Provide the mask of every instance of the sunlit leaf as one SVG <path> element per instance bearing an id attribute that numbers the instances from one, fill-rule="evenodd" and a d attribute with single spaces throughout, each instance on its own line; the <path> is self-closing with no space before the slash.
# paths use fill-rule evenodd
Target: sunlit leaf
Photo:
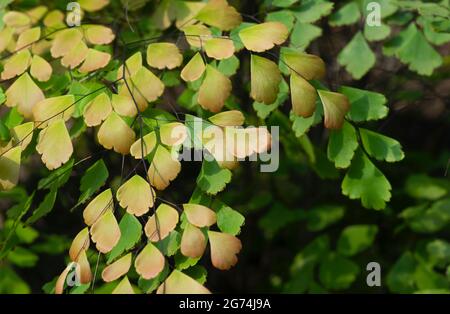
<path id="1" fill-rule="evenodd" d="M 210 294 L 210 291 L 203 286 L 195 280 L 178 270 L 174 269 L 170 275 L 167 278 L 160 286 L 157 291 L 157 294 Z"/>
<path id="2" fill-rule="evenodd" d="M 171 43 L 152 43 L 147 48 L 147 62 L 150 66 L 161 70 L 165 68 L 170 69 L 174 69 L 182 64 L 183 58 L 178 48 L 175 44 Z"/>
<path id="3" fill-rule="evenodd" d="M 111 43 L 114 40 L 115 36 L 111 29 L 102 25 L 88 25 L 84 27 L 84 35 L 87 41 L 92 44 L 95 45 L 102 45 Z"/>
<path id="4" fill-rule="evenodd" d="M 71 48 L 71 50 L 66 53 L 61 60 L 61 64 L 66 67 L 70 69 L 73 69 L 80 65 L 86 58 L 88 54 L 89 50 L 87 46 L 83 41 L 79 41 L 79 43 L 75 46 Z"/>
<path id="5" fill-rule="evenodd" d="M 57 33 L 52 43 L 51 54 L 53 58 L 57 58 L 62 57 L 66 55 L 82 41 L 83 36 L 81 32 L 76 28 L 68 28 Z"/>
<path id="6" fill-rule="evenodd" d="M 86 225 L 90 226 L 96 222 L 102 215 L 108 211 L 113 211 L 113 205 L 112 194 L 111 189 L 107 189 L 94 198 L 87 206 L 83 212 L 84 221 Z"/>
<path id="7" fill-rule="evenodd" d="M 136 272 L 140 275 L 145 279 L 149 279 L 154 278 L 163 270 L 165 263 L 165 259 L 161 252 L 151 243 L 147 243 L 143 250 L 139 253 L 135 260 L 134 267 L 135 265 Z"/>
<path id="8" fill-rule="evenodd" d="M 28 26 L 31 22 L 31 21 L 30 17 L 26 14 L 21 12 L 15 11 L 8 11 L 3 17 L 3 21 L 8 27 L 15 28 L 22 28 Z"/>
<path id="9" fill-rule="evenodd" d="M 109 253 L 118 242 L 121 236 L 121 232 L 119 226 L 115 217 L 112 210 L 108 210 L 91 226 L 90 231 L 92 240 L 96 245 L 97 250 L 102 253 Z"/>
<path id="10" fill-rule="evenodd" d="M 208 57 L 213 58 L 219 60 L 221 60 L 229 58 L 233 55 L 235 50 L 234 47 L 233 41 L 227 38 L 213 38 L 208 40 L 207 40 L 204 46 L 205 51 L 208 56 Z"/>
<path id="11" fill-rule="evenodd" d="M 69 120 L 73 113 L 75 108 L 74 107 L 75 99 L 73 95 L 65 95 L 44 99 L 37 103 L 33 108 L 33 114 L 34 120 L 39 128 L 44 128 L 48 125 L 54 121 L 59 120 L 65 121 Z"/>
<path id="12" fill-rule="evenodd" d="M 212 231 L 208 231 L 208 235 L 210 244 L 211 254 L 211 259 L 213 266 L 221 270 L 228 270 L 238 262 L 237 255 L 240 251 L 242 247 L 241 241 L 237 238 L 231 235 L 230 234 Z"/>
<path id="13" fill-rule="evenodd" d="M 110 282 L 115 280 L 126 274 L 129 270 L 131 266 L 132 258 L 132 254 L 128 253 L 113 263 L 104 268 L 102 272 L 102 279 L 106 282 Z"/>
<path id="14" fill-rule="evenodd" d="M 134 54 L 125 61 L 125 70 L 122 64 L 118 69 L 117 74 L 117 79 L 123 78 L 124 77 L 128 78 L 134 76 L 142 67 L 142 54 L 139 52 L 137 52 Z"/>
<path id="15" fill-rule="evenodd" d="M 112 294 L 134 294 L 134 291 L 129 281 L 127 276 L 125 276 L 112 292 Z"/>
<path id="16" fill-rule="evenodd" d="M 254 25 L 243 29 L 239 32 L 239 36 L 242 41 L 244 45 L 248 50 L 258 52 L 262 52 L 268 50 L 272 48 L 276 45 L 280 45 L 285 42 L 288 36 L 289 32 L 286 26 L 279 22 L 266 22 L 260 24 Z"/>
<path id="17" fill-rule="evenodd" d="M 3 72 L 1 74 L 1 80 L 7 80 L 13 78 L 20 75 L 26 71 L 30 65 L 32 60 L 31 55 L 28 49 L 25 49 L 15 54 L 7 60 L 4 66 Z"/>
<path id="18" fill-rule="evenodd" d="M 0 29 L 0 52 L 2 52 L 10 45 L 11 41 L 13 38 L 13 31 L 12 29 L 8 27 L 4 27 L 1 31 Z"/>
<path id="19" fill-rule="evenodd" d="M 120 95 L 114 94 L 113 93 L 111 102 L 115 112 L 122 116 L 125 116 L 132 117 L 136 116 L 138 112 L 137 107 L 131 97 Z"/>
<path id="20" fill-rule="evenodd" d="M 212 210 L 205 206 L 198 204 L 183 204 L 184 212 L 189 222 L 193 225 L 197 227 L 207 227 L 211 226 L 216 223 L 216 213 Z"/>
<path id="21" fill-rule="evenodd" d="M 17 51 L 21 50 L 25 48 L 30 48 L 32 44 L 33 44 L 39 40 L 41 32 L 40 27 L 36 27 L 27 30 L 21 33 L 18 38 L 17 41 L 15 49 Z"/>
<path id="22" fill-rule="evenodd" d="M 117 192 L 116 197 L 121 207 L 126 209 L 128 213 L 133 214 L 137 216 L 141 216 L 149 211 L 150 208 L 153 207 L 155 196 L 155 192 L 150 186 L 148 182 L 138 175 L 134 175 L 133 177 L 120 186 Z"/>
<path id="23" fill-rule="evenodd" d="M 166 145 L 171 146 L 179 145 L 183 143 L 187 137 L 188 136 L 187 131 L 187 129 L 185 125 L 179 122 L 171 122 L 173 123 L 169 123 L 163 124 L 160 128 L 160 134 L 161 142 Z"/>
<path id="24" fill-rule="evenodd" d="M 94 12 L 102 9 L 109 4 L 110 0 L 98 0 L 94 1 L 88 0 L 79 0 L 78 3 L 80 4 L 81 8 L 89 12 Z"/>
<path id="25" fill-rule="evenodd" d="M 90 244 L 89 232 L 88 227 L 86 227 L 77 234 L 72 243 L 69 251 L 69 255 L 72 261 L 76 261 L 83 250 L 84 251 L 85 251 L 89 248 Z"/>
<path id="26" fill-rule="evenodd" d="M 157 148 L 149 168 L 148 171 L 148 175 L 150 182 L 152 186 L 159 190 L 164 190 L 169 185 L 171 181 L 175 179 L 181 170 L 181 164 L 167 149 L 160 145 Z"/>
<path id="27" fill-rule="evenodd" d="M 79 280 L 81 284 L 85 284 L 89 283 L 92 279 L 92 275 L 89 262 L 86 255 L 86 251 L 82 250 L 78 256 L 76 263 L 78 264 L 80 273 L 79 276 Z"/>
<path id="28" fill-rule="evenodd" d="M 212 35 L 211 31 L 209 28 L 202 24 L 194 24 L 196 25 L 191 25 L 183 27 L 183 31 L 185 35 L 187 42 L 193 47 L 199 48 L 204 47 L 206 41 L 210 39 Z"/>
<path id="29" fill-rule="evenodd" d="M 240 126 L 244 124 L 245 118 L 242 112 L 238 110 L 229 110 L 231 111 L 227 111 L 216 114 L 215 115 L 208 118 L 209 121 L 213 123 L 213 124 L 221 127 L 234 126 Z"/>
<path id="30" fill-rule="evenodd" d="M 22 150 L 20 146 L 12 148 L 5 152 L 0 154 L 0 185 L 2 189 L 8 190 L 14 187 L 18 183 L 20 171 L 21 154 Z"/>
<path id="31" fill-rule="evenodd" d="M 185 256 L 192 258 L 198 258 L 202 256 L 205 250 L 207 242 L 205 236 L 201 230 L 195 226 L 189 223 L 187 223 L 183 232 L 181 243 L 181 253 Z"/>
<path id="32" fill-rule="evenodd" d="M 210 0 L 198 13 L 195 17 L 198 20 L 208 25 L 213 26 L 226 31 L 230 30 L 237 26 L 241 23 L 242 19 L 241 15 L 238 13 L 234 7 L 230 6 L 226 0 Z"/>
<path id="33" fill-rule="evenodd" d="M 64 270 L 60 275 L 57 280 L 55 286 L 55 294 L 62 294 L 64 290 L 64 284 L 66 280 L 66 278 L 68 274 L 72 269 L 73 265 L 73 263 L 70 263 Z"/>
<path id="34" fill-rule="evenodd" d="M 200 53 L 198 51 L 194 56 L 186 65 L 181 72 L 181 77 L 184 81 L 189 82 L 195 81 L 201 77 L 204 72 L 206 67 Z"/>
<path id="35" fill-rule="evenodd" d="M 279 69 L 276 63 L 263 57 L 258 56 L 252 54 L 251 59 L 251 92 L 250 94 L 253 99 L 259 102 L 262 102 L 269 105 L 273 103 L 277 98 L 279 87 L 282 77 Z"/>
<path id="36" fill-rule="evenodd" d="M 297 115 L 302 117 L 307 118 L 312 116 L 316 108 L 317 93 L 315 88 L 306 80 L 300 76 L 295 73 L 291 73 L 290 81 L 290 85 L 292 106 L 292 111 Z"/>
<path id="37" fill-rule="evenodd" d="M 113 111 L 112 110 L 107 119 L 103 123 L 100 128 L 97 135 L 99 143 L 104 147 L 108 149 L 113 149 L 115 151 L 124 155 L 128 154 L 130 152 L 130 148 L 135 139 L 135 135 L 134 131 L 130 128 L 122 118 Z"/>
<path id="38" fill-rule="evenodd" d="M 286 64 L 290 70 L 291 73 L 295 73 L 307 80 L 322 79 L 325 75 L 325 64 L 323 60 L 319 57 L 314 55 L 301 52 L 294 49 L 287 48 L 283 48 L 281 54 L 282 62 Z"/>
<path id="39" fill-rule="evenodd" d="M 99 50 L 89 48 L 85 59 L 79 70 L 82 73 L 86 73 L 94 71 L 100 69 L 104 67 L 108 64 L 111 59 L 111 55 L 105 52 L 97 51 Z"/>
<path id="40" fill-rule="evenodd" d="M 92 126 L 98 126 L 108 117 L 112 110 L 111 103 L 110 99 L 106 93 L 102 93 L 97 96 L 85 107 L 83 117 L 84 115 L 84 120 L 87 126 L 91 127 Z"/>
<path id="41" fill-rule="evenodd" d="M 157 143 L 157 140 L 155 132 L 150 132 L 152 133 L 147 134 L 140 139 L 133 143 L 130 149 L 130 154 L 137 159 L 141 159 L 141 158 L 146 156 L 152 152 L 155 147 Z"/>
<path id="42" fill-rule="evenodd" d="M 219 112 L 224 105 L 226 100 L 229 96 L 231 92 L 232 87 L 230 79 L 224 75 L 212 66 L 207 64 L 206 69 L 206 76 L 199 90 L 198 97 L 198 102 L 203 108 L 208 110 L 212 112 Z"/>
<path id="43" fill-rule="evenodd" d="M 177 210 L 170 206 L 165 204 L 160 204 L 157 209 L 155 214 L 152 215 L 148 220 L 145 226 L 145 232 L 149 240 L 153 242 L 157 242 L 167 237 L 171 231 L 173 231 L 178 223 L 179 217 Z"/>
<path id="44" fill-rule="evenodd" d="M 58 168 L 69 160 L 73 152 L 73 146 L 67 129 L 64 120 L 60 119 L 53 122 L 40 132 L 37 147 L 36 145 L 36 150 L 40 155 L 43 162 L 49 170 Z"/>
<path id="45" fill-rule="evenodd" d="M 48 62 L 44 59 L 38 55 L 34 55 L 32 61 L 31 60 L 30 72 L 33 77 L 39 81 L 44 82 L 49 80 L 52 74 L 52 68 Z"/>
<path id="46" fill-rule="evenodd" d="M 131 79 L 132 83 L 136 89 L 136 93 L 138 93 L 144 97 L 148 102 L 154 102 L 157 98 L 161 96 L 164 90 L 164 85 L 158 77 L 157 77 L 150 71 L 143 66 L 135 75 L 133 75 Z"/>
<path id="47" fill-rule="evenodd" d="M 34 129 L 34 123 L 32 122 L 27 122 L 16 126 L 11 130 L 11 134 L 14 139 L 15 144 L 19 144 L 24 151 L 29 144 L 31 142 Z"/>
<path id="48" fill-rule="evenodd" d="M 326 128 L 333 129 L 337 129 L 341 128 L 344 121 L 344 118 L 350 108 L 350 104 L 347 97 L 345 95 L 338 93 L 322 90 L 318 90 L 319 96 L 323 105 L 325 119 L 324 123 Z"/>
<path id="49" fill-rule="evenodd" d="M 32 110 L 35 105 L 39 102 L 45 98 L 45 97 L 42 91 L 34 82 L 31 78 L 28 73 L 24 73 L 9 87 L 5 94 L 7 98 L 5 104 L 10 107 L 17 106 L 20 113 L 24 115 L 27 119 L 32 117 Z"/>

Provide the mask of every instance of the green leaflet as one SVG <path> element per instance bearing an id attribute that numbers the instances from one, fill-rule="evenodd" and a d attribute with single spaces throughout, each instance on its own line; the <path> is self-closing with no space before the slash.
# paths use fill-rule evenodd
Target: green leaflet
<path id="1" fill-rule="evenodd" d="M 299 21 L 303 23 L 312 23 L 320 19 L 321 17 L 329 15 L 333 9 L 334 3 L 322 0 L 304 0 L 299 7 L 293 10 L 294 14 Z"/>
<path id="2" fill-rule="evenodd" d="M 450 33 L 448 32 L 441 32 L 437 31 L 433 24 L 429 21 L 424 19 L 422 19 L 423 28 L 425 37 L 427 38 L 427 40 L 436 45 L 441 45 L 450 42 Z"/>
<path id="3" fill-rule="evenodd" d="M 338 240 L 337 247 L 337 251 L 341 254 L 347 256 L 352 256 L 361 252 L 370 247 L 373 243 L 379 228 L 375 225 L 353 225 L 345 228 L 342 232 Z"/>
<path id="4" fill-rule="evenodd" d="M 184 273 L 192 278 L 196 280 L 201 284 L 205 284 L 207 277 L 207 271 L 205 267 L 199 265 L 195 265 L 185 270 Z"/>
<path id="5" fill-rule="evenodd" d="M 201 259 L 199 258 L 192 258 L 182 255 L 180 251 L 178 251 L 175 255 L 174 257 L 175 261 L 176 269 L 181 270 L 179 271 L 184 270 L 197 264 L 197 262 Z"/>
<path id="6" fill-rule="evenodd" d="M 436 200 L 448 194 L 450 190 L 450 185 L 447 180 L 443 179 L 433 178 L 426 175 L 419 174 L 415 174 L 408 177 L 406 181 L 405 190 L 408 195 L 415 198 L 419 199 L 432 200 Z"/>
<path id="7" fill-rule="evenodd" d="M 99 189 L 104 185 L 109 175 L 108 170 L 103 160 L 101 159 L 94 164 L 90 167 L 86 171 L 81 179 L 80 186 L 80 190 L 81 194 L 79 198 L 78 203 L 84 203 L 90 197 Z"/>
<path id="8" fill-rule="evenodd" d="M 57 190 L 52 189 L 45 197 L 43 201 L 40 204 L 37 209 L 34 210 L 31 217 L 27 219 L 27 224 L 31 224 L 35 222 L 49 213 L 53 209 L 57 194 Z"/>
<path id="9" fill-rule="evenodd" d="M 386 55 L 394 55 L 404 63 L 408 65 L 410 70 L 414 71 L 422 75 L 431 75 L 435 69 L 441 65 L 443 61 L 439 53 L 429 44 L 421 31 L 417 29 L 414 23 L 411 23 L 408 28 L 404 30 L 386 44 L 383 51 Z"/>
<path id="10" fill-rule="evenodd" d="M 358 5 L 358 3 L 354 2 L 349 2 L 343 6 L 338 10 L 331 15 L 329 19 L 329 24 L 334 27 L 338 26 L 349 25 L 356 23 L 359 19 L 360 19 L 361 15 Z"/>
<path id="11" fill-rule="evenodd" d="M 48 176 L 40 180 L 38 184 L 38 190 L 45 189 L 57 189 L 65 184 L 69 180 L 74 164 L 73 158 L 72 158 L 61 167 L 50 172 Z"/>
<path id="12" fill-rule="evenodd" d="M 340 53 L 338 56 L 338 61 L 343 67 L 344 65 L 346 69 L 355 79 L 359 79 L 365 75 L 375 64 L 376 60 L 375 56 L 361 32 L 360 30 Z"/>
<path id="13" fill-rule="evenodd" d="M 239 234 L 243 225 L 245 221 L 245 217 L 243 215 L 229 207 L 224 204 L 223 203 L 221 207 L 217 212 L 217 224 L 220 230 L 223 232 L 235 235 Z"/>
<path id="14" fill-rule="evenodd" d="M 412 253 L 407 251 L 400 257 L 392 267 L 389 272 L 387 278 L 387 283 L 391 291 L 395 293 L 410 293 L 414 292 L 415 288 L 414 279 L 414 275 L 417 263 Z"/>
<path id="15" fill-rule="evenodd" d="M 300 1 L 298 0 L 273 0 L 272 3 L 273 6 L 280 7 L 288 7 Z"/>
<path id="16" fill-rule="evenodd" d="M 31 290 L 27 283 L 10 267 L 4 265 L 0 267 L 0 293 L 5 294 L 30 294 Z"/>
<path id="17" fill-rule="evenodd" d="M 220 61 L 217 68 L 220 72 L 229 77 L 235 74 L 236 74 L 237 71 L 240 65 L 239 59 L 234 55 L 231 57 Z"/>
<path id="18" fill-rule="evenodd" d="M 347 96 L 349 100 L 351 105 L 350 110 L 347 115 L 348 118 L 353 121 L 358 122 L 382 119 L 388 115 L 388 108 L 384 105 L 388 102 L 386 98 L 383 94 L 345 86 L 340 87 L 340 92 Z"/>
<path id="19" fill-rule="evenodd" d="M 372 131 L 366 129 L 360 128 L 359 130 L 361 138 L 365 151 L 372 157 L 378 160 L 384 160 L 388 162 L 396 162 L 401 160 L 405 157 L 400 143 L 394 139 Z"/>
<path id="20" fill-rule="evenodd" d="M 284 10 L 280 11 L 272 12 L 268 14 L 267 13 L 266 21 L 275 21 L 283 23 L 288 29 L 290 33 L 294 25 L 295 20 L 294 16 L 291 11 L 287 10 Z"/>
<path id="21" fill-rule="evenodd" d="M 167 237 L 155 244 L 160 251 L 165 255 L 170 257 L 174 255 L 180 247 L 181 243 L 181 233 L 175 230 L 173 230 Z"/>
<path id="22" fill-rule="evenodd" d="M 445 265 L 450 263 L 450 243 L 444 240 L 438 239 L 436 239 L 428 243 L 426 248 L 427 252 L 430 256 L 435 264 L 443 264 Z"/>
<path id="23" fill-rule="evenodd" d="M 393 14 L 398 10 L 398 7 L 395 0 L 363 0 L 362 3 L 362 7 L 364 8 L 368 8 L 368 4 L 372 2 L 380 5 L 380 10 L 381 18 L 385 18 L 392 15 Z M 373 8 L 372 10 L 364 10 L 364 11 L 366 15 L 371 12 L 373 12 Z"/>
<path id="24" fill-rule="evenodd" d="M 345 207 L 337 205 L 323 205 L 314 208 L 307 212 L 307 227 L 309 231 L 320 231 L 337 222 L 342 219 L 345 213 Z"/>
<path id="25" fill-rule="evenodd" d="M 292 129 L 294 132 L 296 137 L 301 137 L 306 133 L 308 132 L 311 127 L 316 125 L 320 123 L 322 120 L 323 112 L 323 108 L 321 103 L 319 99 L 318 99 L 316 103 L 316 110 L 312 116 L 307 118 L 295 115 L 291 110 L 290 115 L 290 119 L 292 122 Z"/>
<path id="26" fill-rule="evenodd" d="M 31 206 L 32 202 L 34 198 L 34 193 L 24 200 L 24 201 L 17 205 L 13 215 L 9 215 L 12 208 L 8 211 L 8 215 L 12 220 L 8 220 L 12 222 L 10 226 L 4 228 L 4 235 L 0 244 L 1 249 L 0 252 L 0 260 L 5 257 L 12 248 L 15 243 L 15 237 L 21 238 L 26 243 L 30 243 L 34 241 L 38 234 L 34 229 L 30 228 L 26 229 L 22 228 L 21 220 L 29 210 Z"/>
<path id="27" fill-rule="evenodd" d="M 404 210 L 400 215 L 401 217 L 405 219 L 410 229 L 416 232 L 420 233 L 424 233 L 428 234 L 440 231 L 450 223 L 450 199 L 448 198 L 436 202 L 429 206 L 426 204 L 410 207 Z"/>
<path id="28" fill-rule="evenodd" d="M 327 153 L 329 160 L 334 162 L 336 168 L 345 168 L 349 167 L 355 151 L 358 147 L 358 143 L 355 128 L 348 122 L 344 121 L 343 127 L 338 130 L 334 130 L 330 131 L 330 137 L 329 139 Z"/>
<path id="29" fill-rule="evenodd" d="M 330 240 L 327 234 L 316 238 L 312 241 L 299 253 L 295 257 L 290 270 L 291 278 L 285 285 L 283 289 L 284 292 L 289 292 L 302 293 L 308 289 L 314 280 L 314 272 L 316 265 L 326 257 L 330 249 Z"/>
<path id="30" fill-rule="evenodd" d="M 8 261 L 14 264 L 19 267 L 21 267 L 30 268 L 35 266 L 39 258 L 36 254 L 29 250 L 19 246 L 16 246 L 14 249 L 9 252 L 7 257 Z"/>
<path id="31" fill-rule="evenodd" d="M 293 209 L 291 210 L 286 208 L 280 204 L 276 204 L 259 220 L 258 224 L 263 231 L 264 229 L 264 233 L 267 238 L 271 238 L 281 229 L 288 226 L 288 225 L 297 221 L 302 220 L 306 217 L 305 211 L 298 209 Z"/>
<path id="32" fill-rule="evenodd" d="M 319 272 L 319 278 L 321 283 L 327 288 L 331 290 L 341 290 L 349 288 L 359 274 L 360 272 L 360 267 L 356 263 L 351 260 L 341 256 L 335 253 L 330 253 L 320 265 Z"/>
<path id="33" fill-rule="evenodd" d="M 121 233 L 121 237 L 119 241 L 109 254 L 107 262 L 109 264 L 123 253 L 132 248 L 138 243 L 141 238 L 142 228 L 141 224 L 137 218 L 133 215 L 125 213 L 120 222 L 119 226 Z"/>
<path id="34" fill-rule="evenodd" d="M 384 209 L 387 201 L 389 201 L 391 197 L 391 186 L 389 182 L 383 174 L 359 148 L 356 152 L 351 165 L 341 185 L 342 193 L 352 199 L 360 199 L 363 206 L 367 208 L 378 209 Z"/>
<path id="35" fill-rule="evenodd" d="M 202 190 L 208 194 L 212 194 L 214 195 L 222 191 L 225 187 L 231 180 L 232 175 L 230 170 L 226 169 L 222 169 L 215 160 L 210 161 L 204 160 L 202 166 L 200 173 L 196 181 L 198 185 Z"/>
<path id="36" fill-rule="evenodd" d="M 322 29 L 319 27 L 312 24 L 306 23 L 302 23 L 297 21 L 294 26 L 293 30 L 290 37 L 290 46 L 294 48 L 300 49 L 302 51 L 306 50 L 310 44 L 314 40 L 322 35 Z"/>
<path id="37" fill-rule="evenodd" d="M 3 90 L 0 86 L 0 105 L 4 103 L 6 100 L 6 95 L 5 95 Z"/>
<path id="38" fill-rule="evenodd" d="M 364 27 L 364 34 L 365 38 L 369 41 L 379 41 L 385 39 L 389 36 L 391 32 L 391 28 L 387 25 L 386 24 L 382 24 L 378 26 L 370 26 L 370 25 L 366 23 Z"/>

